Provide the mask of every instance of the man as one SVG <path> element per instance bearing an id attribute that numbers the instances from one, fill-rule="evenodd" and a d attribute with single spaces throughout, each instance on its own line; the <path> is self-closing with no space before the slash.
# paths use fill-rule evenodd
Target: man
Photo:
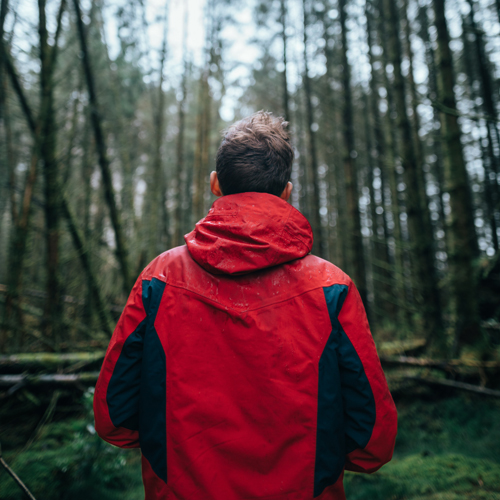
<path id="1" fill-rule="evenodd" d="M 396 435 L 396 413 L 369 329 L 363 304 L 352 280 L 337 267 L 310 254 L 313 240 L 311 227 L 303 215 L 286 202 L 292 190 L 290 179 L 293 152 L 283 120 L 262 111 L 231 126 L 225 133 L 210 180 L 212 194 L 220 197 L 191 233 L 185 236 L 186 245 L 163 253 L 148 265 L 136 282 L 109 345 L 95 392 L 94 407 L 97 433 L 105 440 L 119 447 L 140 447 L 146 499 L 197 500 L 265 499 L 269 500 L 344 499 L 343 471 L 373 472 L 391 459 Z"/>

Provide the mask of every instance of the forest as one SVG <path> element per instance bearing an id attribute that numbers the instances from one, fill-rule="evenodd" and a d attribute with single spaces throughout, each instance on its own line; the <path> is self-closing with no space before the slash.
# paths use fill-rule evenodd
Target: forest
<path id="1" fill-rule="evenodd" d="M 0 440 L 4 458 L 37 498 L 141 498 L 140 457 L 133 451 L 114 448 L 97 438 L 93 427 L 92 394 L 106 347 L 137 276 L 156 255 L 185 242 L 183 238 L 207 212 L 214 200 L 208 183 L 223 130 L 232 123 L 261 109 L 286 118 L 295 152 L 290 203 L 309 219 L 314 233 L 313 254 L 332 262 L 353 278 L 365 305 L 374 339 L 399 413 L 399 431 L 394 460 L 374 476 L 346 475 L 346 491 L 348 499 L 500 499 L 500 80 L 500 0 L 128 0 L 0 0 Z M 14 500 L 25 495 L 5 469 L 0 467 L 0 498 Z"/>

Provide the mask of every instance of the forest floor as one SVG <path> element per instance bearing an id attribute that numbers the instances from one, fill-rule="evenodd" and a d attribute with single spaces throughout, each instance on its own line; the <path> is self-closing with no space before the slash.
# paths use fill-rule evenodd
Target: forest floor
<path id="1" fill-rule="evenodd" d="M 424 388 L 395 395 L 399 414 L 399 428 L 394 460 L 373 475 L 346 473 L 345 486 L 348 500 L 435 500 L 500 499 L 500 401 L 472 395 L 437 393 Z M 95 434 L 91 409 L 92 392 L 88 391 L 84 396 L 78 414 L 77 407 L 65 406 L 68 415 L 64 416 L 64 398 L 60 403 L 51 423 L 38 430 L 32 424 L 39 420 L 26 412 L 30 404 L 36 406 L 37 401 L 23 400 L 24 410 L 16 415 L 16 401 L 26 396 L 11 397 L 0 409 L 0 418 L 8 424 L 0 427 L 0 438 L 6 460 L 32 491 L 37 499 L 82 500 L 137 500 L 144 498 L 140 472 L 140 456 L 138 450 L 121 450 L 106 444 Z M 4 500 L 22 500 L 23 494 L 4 470 L 0 469 L 0 497 Z M 28 448 L 26 442 L 32 440 Z"/>

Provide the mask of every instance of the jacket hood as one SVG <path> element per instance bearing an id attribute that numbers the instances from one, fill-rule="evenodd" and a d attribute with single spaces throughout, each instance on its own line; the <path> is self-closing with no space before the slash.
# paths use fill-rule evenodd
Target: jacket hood
<path id="1" fill-rule="evenodd" d="M 197 223 L 194 230 L 184 237 L 189 251 L 193 259 L 206 270 L 214 274 L 242 274 L 285 263 L 305 256 L 311 251 L 313 240 L 312 228 L 306 218 L 296 209 L 279 197 L 266 193 L 248 192 L 232 195 L 222 196 L 215 201 L 206 217 Z"/>

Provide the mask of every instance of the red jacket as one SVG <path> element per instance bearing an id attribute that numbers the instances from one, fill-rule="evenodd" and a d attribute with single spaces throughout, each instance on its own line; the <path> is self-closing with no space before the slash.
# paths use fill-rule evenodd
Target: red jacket
<path id="1" fill-rule="evenodd" d="M 141 447 L 146 500 L 225 500 L 264 499 L 269 500 L 344 499 L 343 471 L 373 472 L 391 459 L 396 435 L 396 411 L 382 371 L 358 291 L 348 276 L 331 263 L 309 254 L 313 238 L 309 223 L 297 210 L 276 196 L 256 192 L 219 197 L 208 214 L 185 239 L 187 244 L 163 253 L 148 265 L 136 282 L 109 345 L 96 388 L 94 402 L 96 430 L 103 439 L 119 447 Z"/>

